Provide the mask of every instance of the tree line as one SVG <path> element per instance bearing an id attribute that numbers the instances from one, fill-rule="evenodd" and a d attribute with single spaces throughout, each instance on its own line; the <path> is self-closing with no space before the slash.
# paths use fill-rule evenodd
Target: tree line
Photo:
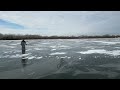
<path id="1" fill-rule="evenodd" d="M 96 36 L 98 35 L 92 36 L 83 35 L 79 36 L 47 36 L 35 35 L 31 35 L 25 34 L 27 35 L 13 34 L 1 34 L 0 32 L 0 40 L 15 40 L 28 39 L 76 39 L 89 38 L 87 39 L 92 38 L 119 38 L 120 36 L 120 35 L 111 35 L 105 34 L 107 35 L 102 35 Z"/>

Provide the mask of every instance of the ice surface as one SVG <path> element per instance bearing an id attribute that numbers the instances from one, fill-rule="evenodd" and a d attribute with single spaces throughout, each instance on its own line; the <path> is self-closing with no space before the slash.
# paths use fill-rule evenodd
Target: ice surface
<path id="1" fill-rule="evenodd" d="M 58 76 L 56 75 L 55 78 L 62 78 L 62 75 L 59 75 L 60 74 L 68 75 L 67 78 L 72 78 L 70 77 L 71 75 L 73 79 L 75 77 L 79 78 L 81 74 L 82 75 L 88 75 L 89 79 L 89 75 L 93 75 L 92 79 L 96 77 L 93 76 L 97 75 L 102 75 L 108 78 L 120 78 L 120 72 L 119 74 L 120 68 L 120 39 L 64 39 L 66 40 L 60 39 L 56 40 L 52 39 L 53 40 L 28 40 L 26 48 L 26 54 L 21 54 L 21 49 L 20 40 L 16 40 L 12 41 L 13 40 L 3 41 L 5 40 L 0 41 L 1 45 L 0 46 L 0 78 L 41 78 L 46 76 L 49 75 L 58 74 Z M 66 64 L 62 65 L 61 60 L 66 61 Z M 61 68 L 58 68 L 58 65 L 61 65 Z M 102 76 L 99 78 L 103 78 Z"/>
<path id="2" fill-rule="evenodd" d="M 76 76 L 82 74 L 94 74 L 107 75 L 108 78 L 114 78 L 118 76 L 120 74 L 116 72 L 106 71 L 108 72 L 102 71 L 98 71 L 94 69 L 89 69 L 89 72 L 85 72 L 78 70 L 77 69 L 73 75 L 74 76 Z"/>

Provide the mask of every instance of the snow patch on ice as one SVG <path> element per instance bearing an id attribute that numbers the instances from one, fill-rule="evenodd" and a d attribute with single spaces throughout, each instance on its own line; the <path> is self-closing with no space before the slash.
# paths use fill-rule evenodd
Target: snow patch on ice
<path id="1" fill-rule="evenodd" d="M 72 57 L 67 57 L 69 59 Z"/>
<path id="2" fill-rule="evenodd" d="M 63 56 L 65 57 L 59 57 L 62 58 L 67 58 L 67 56 Z"/>
<path id="3" fill-rule="evenodd" d="M 51 49 L 51 51 L 55 51 L 57 49 Z"/>
<path id="4" fill-rule="evenodd" d="M 16 48 L 14 46 L 2 45 L 0 45 L 1 48 Z"/>
<path id="5" fill-rule="evenodd" d="M 62 45 L 58 47 L 65 48 L 70 47 L 68 46 Z"/>
<path id="6" fill-rule="evenodd" d="M 56 52 L 54 53 L 49 54 L 52 55 L 58 55 L 61 54 L 59 55 L 63 54 L 67 54 L 64 52 Z"/>
<path id="7" fill-rule="evenodd" d="M 19 54 L 15 54 L 17 55 L 12 55 L 8 58 L 20 58 L 22 56 Z"/>
<path id="8" fill-rule="evenodd" d="M 26 54 L 22 54 L 22 57 L 27 56 L 32 54 L 30 53 Z"/>
<path id="9" fill-rule="evenodd" d="M 38 48 L 33 48 L 36 50 L 42 50 L 44 49 Z"/>
<path id="10" fill-rule="evenodd" d="M 76 53 L 87 54 L 100 53 L 101 54 L 106 53 L 106 50 L 102 49 L 97 49 L 95 50 L 91 50 L 78 52 Z"/>
<path id="11" fill-rule="evenodd" d="M 113 42 L 101 41 L 94 41 L 92 42 L 97 42 L 109 45 L 120 44 L 120 42 Z"/>
<path id="12" fill-rule="evenodd" d="M 61 49 L 69 49 L 71 47 L 63 45 L 60 45 L 56 46 L 49 46 L 54 49 L 58 48 Z"/>
<path id="13" fill-rule="evenodd" d="M 8 55 L 4 56 L 4 58 L 19 58 L 27 56 L 31 54 L 32 53 L 27 53 L 29 54 L 20 54 L 10 55 L 12 56 Z"/>
<path id="14" fill-rule="evenodd" d="M 58 46 L 49 46 L 52 48 L 56 48 Z"/>
<path id="15" fill-rule="evenodd" d="M 78 58 L 81 59 L 81 57 Z"/>
<path id="16" fill-rule="evenodd" d="M 101 54 L 105 54 L 113 56 L 117 56 L 120 55 L 120 50 L 107 51 L 103 49 L 98 49 L 94 50 L 91 50 L 79 52 L 76 53 L 87 54 L 91 54 L 96 53 Z"/>
<path id="17" fill-rule="evenodd" d="M 36 59 L 40 59 L 43 58 L 42 56 L 40 57 L 36 57 Z"/>
<path id="18" fill-rule="evenodd" d="M 20 45 L 20 43 L 15 43 L 17 44 L 9 44 L 15 46 L 16 45 Z"/>
<path id="19" fill-rule="evenodd" d="M 32 57 L 28 57 L 28 59 L 33 59 L 37 57 L 34 56 L 30 56 Z"/>
<path id="20" fill-rule="evenodd" d="M 40 43 L 43 44 L 51 44 L 49 43 Z"/>

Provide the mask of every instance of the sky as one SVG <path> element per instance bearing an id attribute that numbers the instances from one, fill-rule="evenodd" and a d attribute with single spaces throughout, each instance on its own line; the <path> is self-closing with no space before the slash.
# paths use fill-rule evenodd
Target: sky
<path id="1" fill-rule="evenodd" d="M 53 35 L 57 35 L 59 36 L 63 35 L 67 36 L 72 35 L 94 35 L 113 34 L 120 34 L 120 11 L 0 11 L 0 33 L 5 34 L 30 34 L 45 35 L 49 36 Z"/>

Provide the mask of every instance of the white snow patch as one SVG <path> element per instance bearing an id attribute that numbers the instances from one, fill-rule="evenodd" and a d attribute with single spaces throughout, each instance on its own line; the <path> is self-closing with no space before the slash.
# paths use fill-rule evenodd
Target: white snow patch
<path id="1" fill-rule="evenodd" d="M 25 51 L 29 51 L 33 49 L 28 49 Z"/>
<path id="2" fill-rule="evenodd" d="M 67 57 L 69 59 L 72 57 Z"/>
<path id="3" fill-rule="evenodd" d="M 14 46 L 2 45 L 0 45 L 0 47 L 7 48 L 16 48 Z"/>
<path id="4" fill-rule="evenodd" d="M 86 54 L 99 53 L 101 54 L 106 53 L 106 50 L 100 49 L 96 49 L 98 50 L 91 50 L 79 52 L 76 53 Z"/>
<path id="5" fill-rule="evenodd" d="M 57 56 L 55 57 L 58 59 L 61 57 Z"/>
<path id="6" fill-rule="evenodd" d="M 37 48 L 33 48 L 36 50 L 42 50 L 44 49 Z"/>
<path id="7" fill-rule="evenodd" d="M 29 54 L 22 54 L 22 57 L 30 55 L 32 53 L 27 53 Z"/>
<path id="8" fill-rule="evenodd" d="M 21 52 L 20 49 L 19 51 L 15 51 L 14 53 Z"/>
<path id="9" fill-rule="evenodd" d="M 113 56 L 117 56 L 120 55 L 120 50 L 107 51 L 103 49 L 98 49 L 94 50 L 91 50 L 79 52 L 76 53 L 87 54 L 91 54 L 96 53 L 101 54 L 105 54 Z"/>
<path id="10" fill-rule="evenodd" d="M 67 56 L 63 57 L 59 57 L 62 58 L 67 58 Z"/>
<path id="11" fill-rule="evenodd" d="M 92 41 L 94 42 L 98 42 L 109 45 L 120 44 L 120 42 L 113 42 L 101 41 Z"/>
<path id="12" fill-rule="evenodd" d="M 4 52 L 5 54 L 10 52 Z"/>
<path id="13" fill-rule="evenodd" d="M 58 48 L 63 49 L 69 49 L 71 47 L 63 45 L 58 45 L 60 46 L 49 46 L 54 49 Z"/>
<path id="14" fill-rule="evenodd" d="M 43 44 L 51 44 L 49 43 L 40 43 Z"/>
<path id="15" fill-rule="evenodd" d="M 57 49 L 51 49 L 51 51 L 55 51 Z"/>
<path id="16" fill-rule="evenodd" d="M 82 57 L 78 58 L 81 59 L 81 58 Z"/>
<path id="17" fill-rule="evenodd" d="M 59 55 L 63 54 L 67 54 L 64 52 L 56 52 L 54 53 L 49 54 L 52 55 L 58 55 L 61 54 Z"/>
<path id="18" fill-rule="evenodd" d="M 49 46 L 52 48 L 56 48 L 58 46 Z"/>
<path id="19" fill-rule="evenodd" d="M 34 56 L 30 56 L 32 57 L 28 57 L 28 59 L 34 59 L 36 57 Z"/>
<path id="20" fill-rule="evenodd" d="M 10 58 L 19 58 L 27 56 L 31 54 L 32 53 L 27 53 L 29 54 L 17 54 L 9 56 L 10 55 L 5 56 L 6 59 L 7 57 Z"/>
<path id="21" fill-rule="evenodd" d="M 116 48 L 120 48 L 120 47 L 113 47 Z"/>
<path id="22" fill-rule="evenodd" d="M 16 43 L 18 44 L 9 44 L 15 46 L 16 45 L 20 45 L 20 43 Z"/>
<path id="23" fill-rule="evenodd" d="M 65 48 L 70 47 L 68 46 L 62 45 L 58 47 Z"/>
<path id="24" fill-rule="evenodd" d="M 12 55 L 8 58 L 18 58 L 22 57 L 22 55 L 18 54 L 14 55 Z"/>

